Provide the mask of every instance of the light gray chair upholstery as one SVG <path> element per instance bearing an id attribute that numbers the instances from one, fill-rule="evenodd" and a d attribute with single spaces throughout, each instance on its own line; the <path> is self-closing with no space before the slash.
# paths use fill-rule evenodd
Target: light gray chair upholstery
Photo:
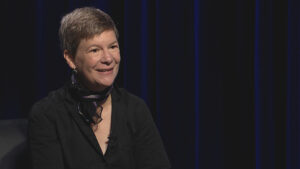
<path id="1" fill-rule="evenodd" d="M 0 169 L 28 169 L 29 159 L 27 141 L 27 125 L 28 123 L 26 119 L 14 119 L 12 120 L 0 120 Z"/>

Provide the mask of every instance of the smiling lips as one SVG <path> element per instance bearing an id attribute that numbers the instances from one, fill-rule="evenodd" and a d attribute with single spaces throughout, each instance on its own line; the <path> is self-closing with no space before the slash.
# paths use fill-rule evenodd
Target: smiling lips
<path id="1" fill-rule="evenodd" d="M 109 68 L 107 69 L 97 69 L 97 71 L 102 72 L 109 72 L 113 70 L 113 68 Z"/>

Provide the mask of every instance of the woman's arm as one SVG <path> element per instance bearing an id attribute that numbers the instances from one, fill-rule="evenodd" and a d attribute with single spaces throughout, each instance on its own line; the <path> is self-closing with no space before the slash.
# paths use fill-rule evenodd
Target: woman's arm
<path id="1" fill-rule="evenodd" d="M 144 102 L 141 103 L 143 104 L 138 105 L 138 112 L 136 112 L 137 118 L 137 122 L 139 127 L 136 133 L 135 138 L 135 143 L 134 154 L 135 156 L 137 169 L 168 169 L 171 167 L 161 139 L 160 135 L 152 118 L 152 116 L 148 108 Z"/>
<path id="2" fill-rule="evenodd" d="M 32 166 L 33 169 L 63 169 L 64 167 L 63 159 L 62 154 L 62 149 L 60 144 L 58 140 L 57 132 L 55 126 L 54 119 L 48 115 L 49 109 L 39 106 L 34 106 L 30 114 L 29 121 L 29 144 Z"/>

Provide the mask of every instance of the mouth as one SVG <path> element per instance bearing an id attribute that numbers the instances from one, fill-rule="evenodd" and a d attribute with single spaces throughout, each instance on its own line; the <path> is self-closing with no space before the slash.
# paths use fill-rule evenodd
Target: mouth
<path id="1" fill-rule="evenodd" d="M 105 69 L 97 69 L 98 72 L 110 72 L 114 69 L 112 68 L 109 68 Z"/>

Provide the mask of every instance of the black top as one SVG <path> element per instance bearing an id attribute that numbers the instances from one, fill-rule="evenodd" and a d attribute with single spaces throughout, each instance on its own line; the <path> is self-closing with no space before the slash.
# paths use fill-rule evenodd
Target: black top
<path id="1" fill-rule="evenodd" d="M 29 140 L 33 169 L 167 169 L 171 167 L 164 149 L 161 139 L 151 115 L 146 105 L 143 100 L 129 93 L 123 89 L 114 88 L 112 92 L 112 106 L 111 129 L 107 151 L 104 155 L 90 126 L 84 120 L 82 116 L 78 113 L 76 100 L 71 96 L 68 88 L 64 87 L 52 92 L 45 98 L 36 103 L 31 110 L 29 121 Z"/>

